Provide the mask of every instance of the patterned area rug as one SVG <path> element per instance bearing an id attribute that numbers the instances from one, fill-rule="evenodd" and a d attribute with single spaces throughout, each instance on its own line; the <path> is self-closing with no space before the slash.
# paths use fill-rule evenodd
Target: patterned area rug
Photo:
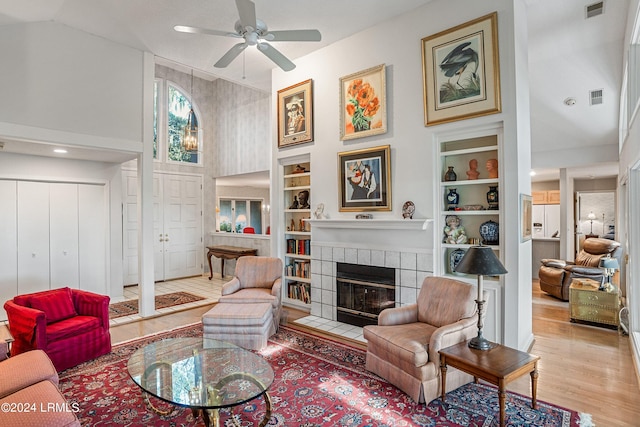
<path id="1" fill-rule="evenodd" d="M 365 370 L 365 352 L 339 343 L 282 326 L 277 334 L 270 339 L 268 347 L 258 352 L 272 364 L 276 379 L 269 390 L 273 403 L 273 411 L 268 426 L 302 426 L 306 427 L 327 426 L 498 426 L 498 397 L 495 387 L 470 383 L 448 394 L 444 404 L 438 398 L 428 405 L 416 403 L 392 385 Z M 83 426 L 148 426 L 203 426 L 202 418 L 194 418 L 190 410 L 176 406 L 166 417 L 157 415 L 145 406 L 139 389 L 128 376 L 126 366 L 129 356 L 137 349 L 150 342 L 171 337 L 202 337 L 202 324 L 196 325 L 114 346 L 112 353 L 60 373 L 60 389 L 70 403 L 77 404 L 80 409 L 78 416 Z M 529 397 L 508 393 L 506 410 L 508 426 L 590 426 L 590 416 L 538 401 L 538 410 L 531 410 Z M 242 427 L 257 425 L 265 413 L 264 401 L 259 398 L 234 408 L 233 413 L 227 409 L 221 411 L 221 426 L 233 426 L 232 415 Z M 151 400 L 159 407 L 163 403 Z"/>
<path id="2" fill-rule="evenodd" d="M 185 292 L 176 292 L 155 296 L 155 308 L 158 309 L 189 303 L 205 299 L 204 297 Z M 138 299 L 113 303 L 109 305 L 109 315 L 110 319 L 137 314 L 138 312 Z"/>

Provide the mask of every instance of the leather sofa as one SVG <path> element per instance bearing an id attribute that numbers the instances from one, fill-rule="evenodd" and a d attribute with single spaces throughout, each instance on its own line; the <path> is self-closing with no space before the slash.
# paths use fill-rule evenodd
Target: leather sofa
<path id="1" fill-rule="evenodd" d="M 11 349 L 12 356 L 36 349 L 43 350 L 51 360 L 58 372 L 111 352 L 111 338 L 109 328 L 109 297 L 81 290 L 66 287 L 51 290 L 16 296 L 4 304 L 8 319 L 10 332 L 14 339 Z"/>
<path id="2" fill-rule="evenodd" d="M 364 337 L 367 342 L 366 369 L 385 379 L 406 393 L 416 402 L 421 403 L 428 402 L 440 396 L 441 383 L 439 350 L 467 340 L 477 335 L 477 306 L 475 301 L 477 294 L 475 286 L 458 280 L 439 277 L 427 277 L 423 282 L 416 303 L 399 307 L 385 309 L 380 313 L 377 325 L 368 325 L 364 327 Z M 464 372 L 453 369 L 447 375 L 447 392 L 455 389 L 471 381 L 472 377 Z M 488 292 L 484 290 L 483 299 L 488 302 Z"/>
<path id="3" fill-rule="evenodd" d="M 595 280 L 602 283 L 605 278 L 604 274 L 604 270 L 598 267 L 601 258 L 608 256 L 616 257 L 621 266 L 621 258 L 622 250 L 619 242 L 601 238 L 588 238 L 583 242 L 583 247 L 577 256 L 574 262 L 555 259 L 542 259 L 538 275 L 541 290 L 555 297 L 565 301 L 569 301 L 569 288 L 574 278 L 586 278 Z"/>
<path id="4" fill-rule="evenodd" d="M 28 426 L 51 427 L 68 427 L 81 425 L 75 414 L 78 408 L 76 403 L 67 402 L 58 388 L 59 378 L 56 369 L 46 354 L 41 350 L 32 350 L 0 362 L 0 405 L 2 409 L 0 413 L 0 425 L 4 427 L 19 427 Z M 6 352 L 6 343 L 0 343 L 0 359 Z"/>

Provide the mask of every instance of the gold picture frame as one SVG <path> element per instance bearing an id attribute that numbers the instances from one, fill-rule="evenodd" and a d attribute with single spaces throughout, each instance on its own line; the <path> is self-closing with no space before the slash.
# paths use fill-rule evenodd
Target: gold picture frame
<path id="1" fill-rule="evenodd" d="M 521 237 L 520 241 L 524 242 L 532 239 L 532 234 L 533 222 L 532 218 L 533 212 L 532 195 L 520 194 L 520 206 L 521 228 Z"/>
<path id="2" fill-rule="evenodd" d="M 355 73 L 340 78 L 340 140 L 348 140 L 380 134 L 387 133 L 386 90 L 385 63 L 377 66 Z"/>
<path id="3" fill-rule="evenodd" d="M 387 211 L 391 211 L 391 182 L 390 145 L 376 147 L 338 153 L 339 205 L 339 212 Z"/>
<path id="4" fill-rule="evenodd" d="M 282 148 L 290 146 L 313 141 L 313 107 L 312 80 L 309 79 L 278 91 L 278 147 Z"/>
<path id="5" fill-rule="evenodd" d="M 497 11 L 487 15 L 422 39 L 424 119 L 426 126 L 434 125 L 497 113 L 501 112 L 500 80 L 498 46 Z"/>

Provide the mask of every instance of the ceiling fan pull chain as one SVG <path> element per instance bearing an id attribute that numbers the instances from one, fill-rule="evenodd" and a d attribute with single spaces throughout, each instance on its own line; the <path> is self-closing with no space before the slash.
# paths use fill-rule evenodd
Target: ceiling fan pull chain
<path id="1" fill-rule="evenodd" d="M 245 70 L 246 54 L 246 50 L 244 50 L 243 53 L 243 73 L 242 78 L 243 80 L 246 79 Z"/>

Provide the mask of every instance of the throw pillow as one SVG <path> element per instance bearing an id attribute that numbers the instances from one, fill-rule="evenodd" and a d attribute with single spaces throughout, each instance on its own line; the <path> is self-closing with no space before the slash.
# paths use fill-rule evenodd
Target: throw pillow
<path id="1" fill-rule="evenodd" d="M 31 296 L 31 307 L 42 311 L 45 313 L 46 319 L 48 324 L 69 318 L 77 315 L 74 305 L 70 288 L 66 287 L 64 288 L 56 289 Z"/>

